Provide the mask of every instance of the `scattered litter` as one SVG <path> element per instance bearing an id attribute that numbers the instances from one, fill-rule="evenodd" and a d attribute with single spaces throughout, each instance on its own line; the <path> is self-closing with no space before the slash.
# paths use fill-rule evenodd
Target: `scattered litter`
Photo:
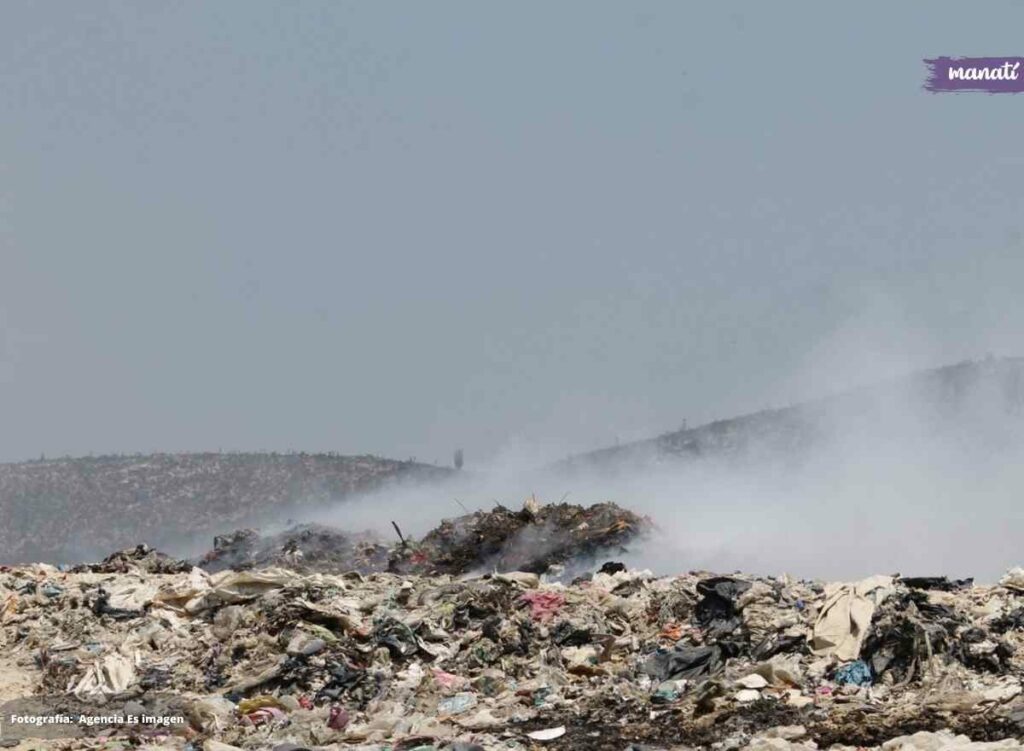
<path id="1" fill-rule="evenodd" d="M 531 732 L 527 734 L 530 739 L 540 741 L 549 741 L 557 739 L 565 735 L 567 729 L 563 726 Z"/>
<path id="2" fill-rule="evenodd" d="M 694 573 L 660 577 L 607 559 L 638 538 L 649 522 L 611 504 L 546 506 L 532 500 L 520 513 L 501 507 L 444 522 L 421 539 L 381 540 L 319 527 L 298 528 L 267 538 L 246 530 L 219 537 L 211 553 L 191 562 L 176 561 L 142 545 L 67 571 L 43 565 L 0 568 L 0 645 L 26 696 L 57 696 L 107 709 L 172 702 L 188 727 L 156 731 L 137 743 L 113 729 L 106 748 L 233 751 L 350 749 L 354 751 L 529 751 L 541 742 L 558 751 L 689 748 L 824 749 L 839 743 L 867 748 L 970 748 L 970 737 L 993 740 L 1012 750 L 1024 729 L 1024 569 L 1013 569 L 998 586 L 978 586 L 968 579 L 875 576 L 859 582 L 826 584 L 780 577 Z"/>
<path id="3" fill-rule="evenodd" d="M 863 660 L 858 660 L 851 663 L 841 666 L 835 671 L 834 680 L 837 684 L 844 685 L 849 685 L 870 686 L 873 680 L 870 668 Z"/>

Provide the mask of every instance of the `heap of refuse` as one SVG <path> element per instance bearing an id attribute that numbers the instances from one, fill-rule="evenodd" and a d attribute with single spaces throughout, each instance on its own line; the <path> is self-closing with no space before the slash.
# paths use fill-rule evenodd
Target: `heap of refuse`
<path id="1" fill-rule="evenodd" d="M 262 536 L 255 530 L 245 529 L 214 538 L 214 547 L 196 563 L 206 571 L 241 570 L 274 566 L 285 567 L 302 573 L 340 571 L 352 571 L 367 573 L 386 570 L 391 549 L 372 532 L 352 533 L 321 525 L 300 525 L 274 535 Z"/>
<path id="2" fill-rule="evenodd" d="M 542 505 L 531 497 L 517 513 L 500 505 L 489 511 L 480 511 L 451 520 L 445 520 L 419 542 L 407 542 L 394 549 L 388 570 L 406 573 L 454 575 L 489 570 L 541 573 L 570 564 L 578 567 L 593 563 L 598 556 L 628 552 L 626 545 L 650 532 L 653 526 L 650 521 L 612 503 L 597 504 L 586 508 L 566 503 Z"/>
<path id="3" fill-rule="evenodd" d="M 649 520 L 609 502 L 586 507 L 563 503 L 542 505 L 531 497 L 518 512 L 499 505 L 488 511 L 479 511 L 446 521 L 419 540 L 405 537 L 396 523 L 397 538 L 387 542 L 371 531 L 356 533 L 316 524 L 296 526 L 277 534 L 262 537 L 256 530 L 243 529 L 215 538 L 214 548 L 195 563 L 209 572 L 276 566 L 303 572 L 357 571 L 364 574 L 381 572 L 455 575 L 490 570 L 543 573 L 567 564 L 582 571 L 602 556 L 613 556 L 628 552 L 628 544 L 647 535 L 654 528 Z"/>
<path id="4" fill-rule="evenodd" d="M 255 565 L 255 554 L 242 570 L 176 566 L 141 545 L 95 566 L 64 570 L 42 564 L 0 570 L 0 746 L 28 748 L 161 748 L 196 751 L 333 749 L 359 751 L 524 751 L 538 749 L 617 751 L 698 748 L 770 750 L 876 747 L 887 749 L 1021 749 L 1024 736 L 1024 569 L 1013 569 L 995 586 L 938 577 L 875 576 L 849 584 L 698 572 L 663 577 L 607 560 L 565 584 L 566 549 L 588 556 L 617 520 L 606 505 L 576 512 L 529 502 L 523 510 L 447 522 L 419 542 L 406 539 L 382 561 L 383 571 L 317 570 Z M 60 712 L 107 719 L 43 729 L 7 723 L 14 711 L 38 716 Z M 531 557 L 518 547 L 523 539 L 560 542 Z M 508 515 L 510 533 L 496 547 L 498 521 Z M 222 541 L 221 550 L 253 544 L 252 536 Z M 549 559 L 558 576 L 534 569 Z M 158 718 L 155 722 L 125 723 L 123 717 Z M 479 556 L 462 552 L 475 539 Z"/>

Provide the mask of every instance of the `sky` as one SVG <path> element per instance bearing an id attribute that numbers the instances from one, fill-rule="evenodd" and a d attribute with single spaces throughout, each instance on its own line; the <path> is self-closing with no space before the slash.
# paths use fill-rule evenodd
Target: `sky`
<path id="1" fill-rule="evenodd" d="M 0 19 L 0 461 L 92 453 L 215 450 L 338 451 L 447 462 L 461 446 L 469 466 L 511 453 L 550 458 L 817 396 L 880 377 L 988 354 L 1024 354 L 1024 217 L 1021 188 L 1023 95 L 927 94 L 923 58 L 941 55 L 1020 55 L 1024 6 L 1016 3 L 640 3 L 320 2 L 7 2 Z"/>

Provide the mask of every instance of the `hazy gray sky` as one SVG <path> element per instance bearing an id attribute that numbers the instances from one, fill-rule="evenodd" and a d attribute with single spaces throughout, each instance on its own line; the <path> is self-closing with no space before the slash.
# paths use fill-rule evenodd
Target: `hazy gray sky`
<path id="1" fill-rule="evenodd" d="M 1023 96 L 934 95 L 923 92 L 923 56 L 1023 54 L 1024 6 L 1017 3 L 665 3 L 295 2 L 7 2 L 0 14 L 0 461 L 68 453 L 225 449 L 327 450 L 448 461 L 455 446 L 465 446 L 468 464 L 506 448 L 557 455 L 813 395 L 886 371 L 994 353 L 1024 353 Z"/>

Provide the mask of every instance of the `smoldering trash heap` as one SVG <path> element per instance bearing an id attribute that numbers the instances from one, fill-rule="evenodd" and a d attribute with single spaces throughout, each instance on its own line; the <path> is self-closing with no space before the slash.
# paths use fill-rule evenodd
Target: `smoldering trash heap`
<path id="1" fill-rule="evenodd" d="M 518 511 L 500 506 L 446 521 L 420 539 L 384 540 L 372 534 L 306 525 L 267 537 L 246 529 L 219 536 L 211 551 L 195 560 L 176 560 L 140 544 L 95 564 L 59 568 L 43 564 L 0 568 L 0 709 L 5 717 L 0 743 L 11 748 L 173 749 L 196 751 L 333 749 L 355 751 L 523 751 L 542 748 L 623 751 L 696 748 L 774 750 L 854 747 L 896 749 L 1024 749 L 1024 569 L 1012 569 L 994 586 L 939 576 L 881 574 L 856 582 L 827 583 L 790 578 L 701 572 L 662 576 L 619 563 L 653 531 L 654 522 L 610 503 L 586 507 L 528 501 Z M 67 725 L 44 734 L 38 725 L 11 725 L 7 716 L 28 710 L 180 718 L 180 723 Z"/>

